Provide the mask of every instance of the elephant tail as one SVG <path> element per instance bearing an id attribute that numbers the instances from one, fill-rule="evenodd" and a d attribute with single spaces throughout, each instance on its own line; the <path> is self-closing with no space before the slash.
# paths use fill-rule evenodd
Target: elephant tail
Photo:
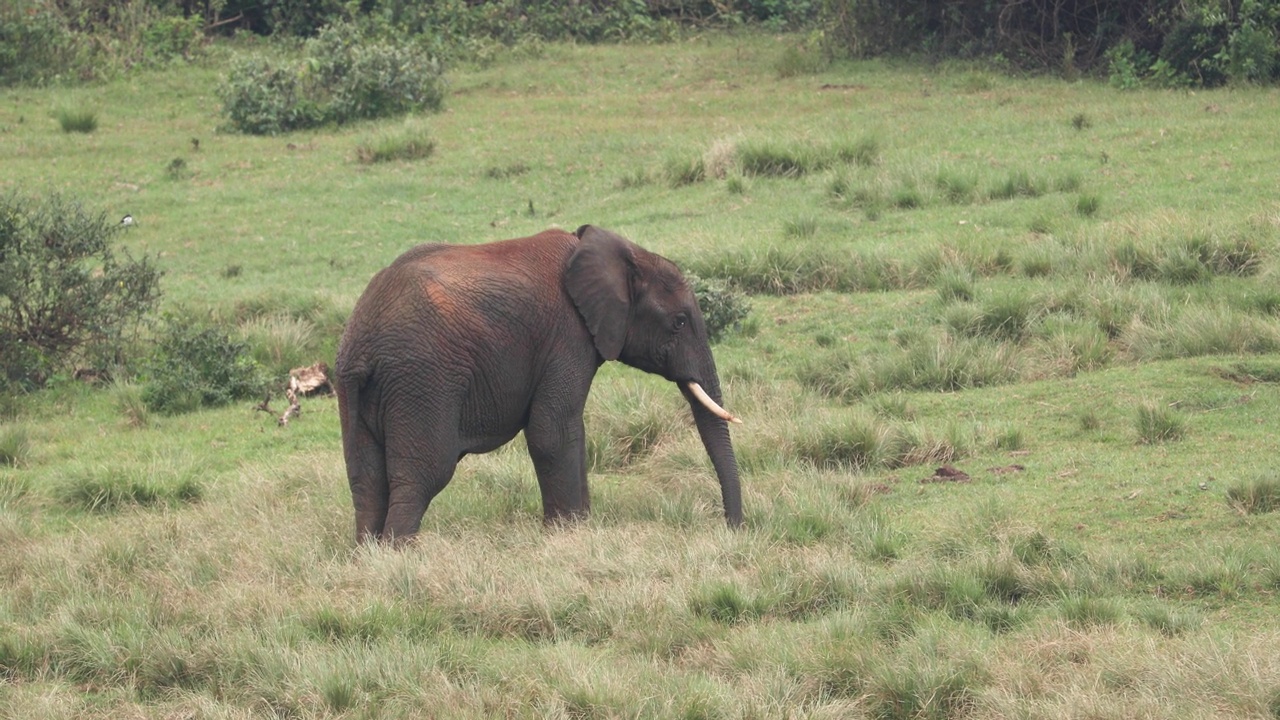
<path id="1" fill-rule="evenodd" d="M 340 420 L 345 451 L 350 450 L 346 445 L 352 441 L 361 422 L 360 415 L 360 394 L 371 374 L 371 370 L 362 363 L 343 363 L 340 357 L 336 374 L 336 390 L 339 402 Z"/>

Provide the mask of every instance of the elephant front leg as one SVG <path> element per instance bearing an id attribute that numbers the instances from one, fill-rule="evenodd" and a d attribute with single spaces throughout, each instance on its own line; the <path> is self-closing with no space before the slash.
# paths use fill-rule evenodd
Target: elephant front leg
<path id="1" fill-rule="evenodd" d="M 539 422 L 531 421 L 526 430 L 526 439 L 539 483 L 544 511 L 544 523 L 550 525 L 584 518 L 588 515 L 590 507 L 586 473 L 586 440 L 581 412 L 575 415 Z"/>

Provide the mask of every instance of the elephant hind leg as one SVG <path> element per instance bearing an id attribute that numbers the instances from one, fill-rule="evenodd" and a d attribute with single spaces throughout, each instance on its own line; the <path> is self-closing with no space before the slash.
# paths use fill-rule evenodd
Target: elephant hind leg
<path id="1" fill-rule="evenodd" d="M 356 537 L 357 543 L 378 539 L 383 532 L 387 516 L 389 500 L 389 488 L 384 449 L 381 443 L 361 424 L 348 433 L 353 436 L 345 445 L 344 451 L 348 472 L 348 477 L 355 511 Z"/>
<path id="2" fill-rule="evenodd" d="M 423 516 L 434 497 L 445 488 L 452 478 L 458 461 L 458 454 L 454 452 L 424 452 L 423 448 L 439 448 L 447 445 L 420 440 L 414 443 L 415 450 L 411 452 L 397 452 L 394 447 L 388 447 L 387 466 L 388 502 L 385 512 L 385 523 L 381 530 L 381 540 L 401 544 L 418 531 Z"/>

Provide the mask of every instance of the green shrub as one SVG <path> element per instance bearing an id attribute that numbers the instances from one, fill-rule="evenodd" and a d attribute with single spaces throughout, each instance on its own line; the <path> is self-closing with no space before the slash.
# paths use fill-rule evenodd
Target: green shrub
<path id="1" fill-rule="evenodd" d="M 53 79 L 69 70 L 79 50 L 79 40 L 61 20 L 52 3 L 11 0 L 0 4 L 0 86 L 17 85 L 36 85 Z"/>
<path id="2" fill-rule="evenodd" d="M 399 115 L 414 110 L 439 110 L 443 100 L 442 69 L 438 61 L 412 45 L 388 43 L 364 36 L 353 24 L 339 23 L 326 27 L 307 44 L 308 80 L 321 86 L 313 91 L 321 100 L 325 120 L 340 124 L 356 120 Z"/>
<path id="3" fill-rule="evenodd" d="M 270 135 L 321 124 L 324 116 L 314 103 L 305 99 L 298 74 L 294 69 L 277 61 L 258 56 L 240 56 L 232 60 L 226 81 L 219 90 L 223 103 L 223 112 L 229 123 L 230 128 L 247 134 Z"/>
<path id="4" fill-rule="evenodd" d="M 181 17 L 176 15 L 159 17 L 150 23 L 142 32 L 141 42 L 143 59 L 150 64 L 163 64 L 177 58 L 189 59 L 195 55 L 203 38 L 203 20 L 199 14 L 194 14 L 189 17 Z"/>
<path id="5" fill-rule="evenodd" d="M 137 261 L 126 253 L 122 259 L 116 256 L 112 243 L 123 228 L 100 213 L 90 213 L 77 202 L 55 195 L 41 199 L 11 193 L 0 198 L 0 348 L 0 389 L 40 387 L 55 371 L 81 361 L 103 371 L 125 362 L 125 350 L 160 297 L 160 273 L 145 257 Z"/>
<path id="6" fill-rule="evenodd" d="M 167 414 L 175 414 L 195 410 L 201 407 L 222 405 L 235 400 L 255 396 L 265 388 L 266 384 L 262 367 L 251 357 L 247 343 L 233 341 L 222 329 L 171 316 L 158 340 L 156 351 L 146 362 L 144 368 L 142 398 L 148 409 Z"/>
<path id="7" fill-rule="evenodd" d="M 686 277 L 692 287 L 705 323 L 709 340 L 716 343 L 727 334 L 740 331 L 743 323 L 750 314 L 750 303 L 745 294 L 732 288 L 726 282 L 704 279 L 694 274 L 686 273 Z"/>
<path id="8" fill-rule="evenodd" d="M 231 129 L 252 134 L 274 134 L 329 123 L 342 124 L 357 120 L 399 115 L 416 110 L 439 111 L 445 95 L 440 62 L 415 45 L 390 43 L 364 36 L 355 26 L 344 23 L 327 27 L 306 44 L 304 60 L 298 66 L 260 57 L 240 57 L 233 61 L 227 79 L 220 89 L 224 113 Z"/>

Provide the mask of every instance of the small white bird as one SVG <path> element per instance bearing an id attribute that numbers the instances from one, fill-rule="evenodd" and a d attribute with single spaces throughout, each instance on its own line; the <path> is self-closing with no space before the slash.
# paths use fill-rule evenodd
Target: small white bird
<path id="1" fill-rule="evenodd" d="M 120 224 L 124 226 L 128 226 L 133 224 L 133 217 L 129 214 L 127 214 L 121 219 Z"/>

